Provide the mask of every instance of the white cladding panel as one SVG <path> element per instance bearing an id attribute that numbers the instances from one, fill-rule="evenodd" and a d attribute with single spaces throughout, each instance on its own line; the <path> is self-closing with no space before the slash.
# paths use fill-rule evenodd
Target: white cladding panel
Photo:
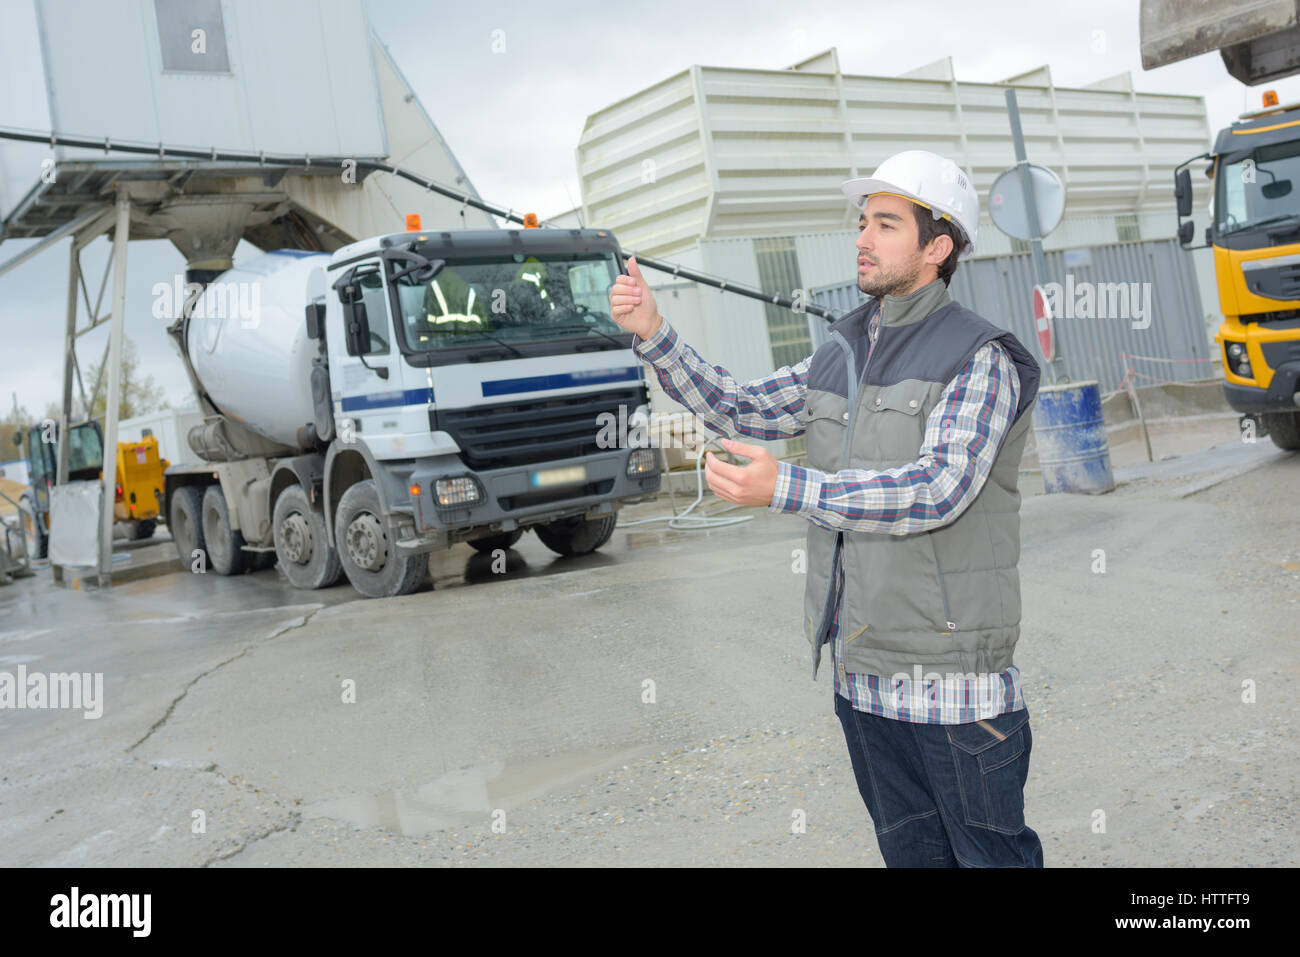
<path id="1" fill-rule="evenodd" d="M 34 0 L 34 18 L 23 9 L 5 10 L 3 51 L 10 54 L 16 46 L 30 70 L 19 87 L 24 97 L 46 101 L 46 116 L 33 106 L 20 114 L 36 128 L 95 138 L 252 152 L 383 157 L 388 151 L 364 5 L 358 0 L 190 0 L 186 4 L 141 0 Z M 39 165 L 23 172 L 28 160 L 7 183 L 1 215 L 6 216 L 39 178 Z M 58 147 L 52 153 L 58 160 L 123 159 L 123 154 Z M 51 156 L 49 148 L 35 147 L 40 156 Z M 5 74 L 18 76 L 8 61 Z"/>
<path id="2" fill-rule="evenodd" d="M 950 156 L 972 174 L 983 203 L 995 176 L 1015 162 L 1002 83 L 973 83 L 922 77 L 879 77 L 799 70 L 757 70 L 696 66 L 589 116 L 576 152 L 586 222 L 615 230 L 626 246 L 662 256 L 690 247 L 700 238 L 792 235 L 851 228 L 857 214 L 844 200 L 838 184 L 852 175 L 868 175 L 889 155 L 908 148 L 926 148 Z M 1061 88 L 1050 85 L 1050 71 L 1039 70 L 1015 82 L 1029 158 L 1053 169 L 1067 185 L 1066 219 L 1160 213 L 1173 217 L 1172 175 L 1175 165 L 1208 148 L 1211 138 L 1203 97 L 1138 93 L 1126 88 Z M 1208 195 L 1208 182 L 1195 180 L 1200 206 Z M 980 236 L 994 229 L 984 212 Z"/>

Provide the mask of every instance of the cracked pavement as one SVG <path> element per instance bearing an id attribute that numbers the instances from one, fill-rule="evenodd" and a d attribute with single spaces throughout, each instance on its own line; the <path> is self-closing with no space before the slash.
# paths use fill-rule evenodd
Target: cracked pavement
<path id="1" fill-rule="evenodd" d="M 103 672 L 104 716 L 89 721 L 78 711 L 0 710 L 0 864 L 84 866 L 552 865 L 693 864 L 881 866 L 831 703 L 830 673 L 814 684 L 798 623 L 803 577 L 791 571 L 793 550 L 803 546 L 803 521 L 750 509 L 754 522 L 706 531 L 625 528 L 597 555 L 559 561 L 531 534 L 520 540 L 503 575 L 464 544 L 435 558 L 432 587 L 402 598 L 363 601 L 347 586 L 296 593 L 272 569 L 231 579 L 179 573 L 92 592 L 61 592 L 43 575 L 0 588 L 0 670 Z M 1300 491 L 1300 455 L 1230 449 L 1124 471 L 1125 482 L 1108 496 L 1027 496 L 1022 507 L 1022 638 L 1016 652 L 1034 728 L 1026 817 L 1043 839 L 1046 866 L 1296 865 L 1297 752 L 1293 679 L 1300 617 L 1300 518 L 1255 507 Z M 627 512 L 630 519 L 667 512 L 667 501 Z M 1255 682 L 1257 702 L 1241 703 L 1242 681 Z M 1093 573 L 1096 548 L 1106 551 L 1107 573 Z M 793 834 L 790 821 L 802 813 L 808 829 Z M 1091 827 L 1100 808 L 1108 829 Z"/>

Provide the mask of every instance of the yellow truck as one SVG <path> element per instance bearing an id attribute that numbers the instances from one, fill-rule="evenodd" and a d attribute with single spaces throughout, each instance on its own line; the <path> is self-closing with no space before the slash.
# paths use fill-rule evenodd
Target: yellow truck
<path id="1" fill-rule="evenodd" d="M 157 437 L 147 434 L 140 442 L 118 442 L 116 459 L 114 521 L 125 526 L 128 538 L 138 540 L 152 537 L 160 516 L 163 474 L 170 463 L 159 456 Z M 50 526 L 50 490 L 55 480 L 58 458 L 58 445 L 47 425 L 37 424 L 15 435 L 15 444 L 21 448 L 25 433 L 27 441 L 27 457 L 31 489 L 20 496 L 21 521 L 27 539 L 28 553 L 32 558 L 47 558 Z M 103 456 L 102 432 L 98 423 L 92 420 L 69 426 L 69 480 L 102 480 Z"/>
<path id="2" fill-rule="evenodd" d="M 1212 152 L 1190 159 L 1174 171 L 1180 243 L 1187 249 L 1212 245 L 1221 312 L 1225 318 L 1214 336 L 1223 355 L 1225 396 L 1230 406 L 1283 449 L 1300 450 L 1300 104 L 1279 107 L 1275 93 L 1265 92 L 1263 109 L 1246 113 L 1216 136 Z M 1300 73 L 1300 3 L 1292 0 L 1141 0 L 1138 13 L 1142 67 L 1151 70 L 1217 50 L 1229 75 L 1250 87 Z M 1190 168 L 1203 161 L 1205 174 L 1213 179 L 1211 221 L 1200 245 L 1192 246 L 1198 228 L 1192 220 L 1193 194 Z"/>
<path id="3" fill-rule="evenodd" d="M 1223 322 L 1215 334 L 1224 362 L 1224 389 L 1227 403 L 1282 449 L 1300 450 L 1300 104 L 1250 111 L 1217 134 L 1213 150 L 1180 164 L 1175 173 L 1175 196 L 1179 221 L 1179 239 L 1184 248 L 1212 247 Z M 1194 246 L 1191 166 L 1205 161 L 1204 173 L 1213 179 L 1212 217 L 1201 244 Z"/>

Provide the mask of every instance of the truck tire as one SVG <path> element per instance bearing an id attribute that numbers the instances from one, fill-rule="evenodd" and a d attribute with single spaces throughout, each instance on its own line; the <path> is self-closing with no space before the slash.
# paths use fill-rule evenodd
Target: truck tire
<path id="1" fill-rule="evenodd" d="M 22 494 L 20 498 L 20 508 L 23 531 L 26 540 L 29 559 L 44 559 L 48 557 L 48 538 L 42 522 L 36 513 L 34 500 L 31 494 Z"/>
<path id="2" fill-rule="evenodd" d="M 320 511 L 312 508 L 301 485 L 292 485 L 285 488 L 277 498 L 273 513 L 273 536 L 276 550 L 274 556 L 287 580 L 294 588 L 314 590 L 337 584 L 343 573 L 337 551 L 328 544 L 324 516 Z"/>
<path id="3" fill-rule="evenodd" d="M 336 513 L 334 529 L 338 556 L 348 580 L 359 593 L 368 598 L 393 597 L 412 593 L 429 577 L 428 553 L 398 557 L 387 536 L 377 490 L 373 480 L 364 480 L 349 487 L 341 497 Z"/>
<path id="4" fill-rule="evenodd" d="M 156 520 L 151 519 L 149 520 L 139 520 L 132 522 L 127 531 L 129 540 L 144 540 L 153 537 L 156 527 Z"/>
<path id="5" fill-rule="evenodd" d="M 512 531 L 470 541 L 469 543 L 473 548 L 482 553 L 490 553 L 497 548 L 507 549 L 511 547 L 520 539 L 524 531 L 521 527 Z"/>
<path id="6" fill-rule="evenodd" d="M 173 537 L 180 561 L 184 569 L 193 570 L 194 550 L 206 551 L 206 545 L 201 518 L 203 497 L 203 489 L 196 486 L 182 486 L 173 492 L 168 515 L 168 527 Z"/>
<path id="7" fill-rule="evenodd" d="M 1273 442 L 1278 448 L 1291 451 L 1300 450 L 1300 412 L 1263 413 L 1263 424 Z"/>
<path id="8" fill-rule="evenodd" d="M 231 528 L 227 504 L 219 484 L 207 486 L 202 499 L 202 527 L 207 550 L 208 563 L 212 570 L 223 576 L 239 574 L 244 571 L 243 537 L 241 533 Z"/>
<path id="9" fill-rule="evenodd" d="M 563 556 L 573 556 L 587 554 L 596 550 L 611 538 L 617 522 L 617 512 L 590 521 L 577 516 L 534 527 L 538 536 L 549 549 Z"/>

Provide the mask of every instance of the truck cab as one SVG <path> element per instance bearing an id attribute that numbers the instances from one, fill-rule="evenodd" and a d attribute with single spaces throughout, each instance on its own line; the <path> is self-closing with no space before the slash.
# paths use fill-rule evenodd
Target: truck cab
<path id="1" fill-rule="evenodd" d="M 1184 249 L 1212 246 L 1223 321 L 1214 337 L 1223 353 L 1226 400 L 1233 409 L 1257 421 L 1259 429 L 1283 449 L 1300 449 L 1300 104 L 1249 112 L 1217 135 L 1213 151 L 1184 162 L 1175 172 L 1175 194 L 1180 222 L 1179 237 Z M 1193 247 L 1192 194 L 1190 166 L 1204 162 L 1204 173 L 1213 179 L 1212 217 L 1201 244 Z"/>

